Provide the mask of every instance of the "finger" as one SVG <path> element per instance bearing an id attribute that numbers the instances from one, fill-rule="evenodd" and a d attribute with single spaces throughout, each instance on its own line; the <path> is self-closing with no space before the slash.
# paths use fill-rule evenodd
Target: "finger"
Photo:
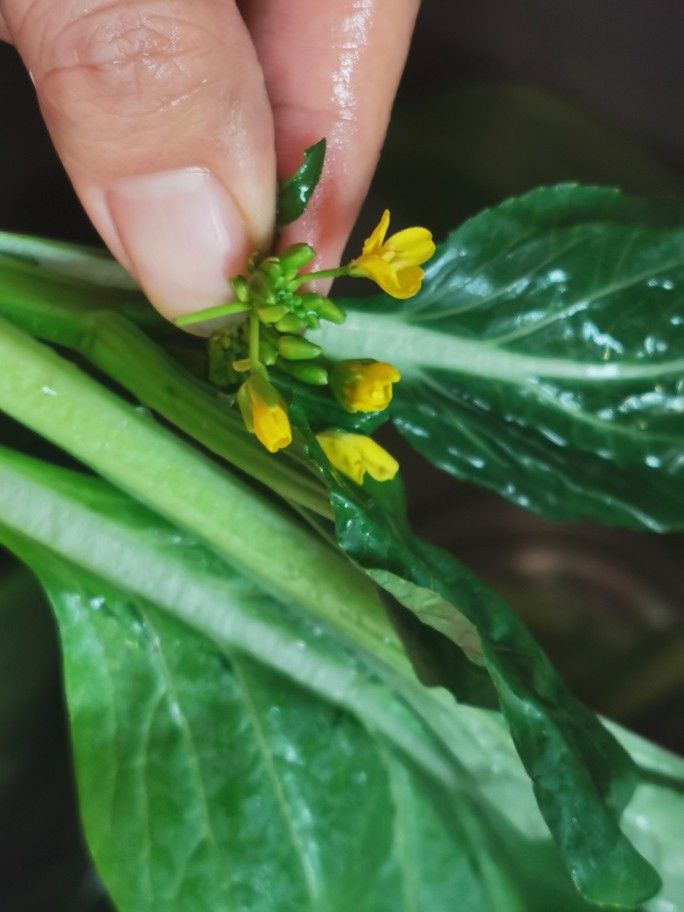
<path id="1" fill-rule="evenodd" d="M 44 117 L 61 158 L 88 213 L 111 250 L 133 271 L 152 301 L 166 316 L 214 305 L 226 299 L 227 278 L 243 270 L 251 249 L 269 244 L 274 214 L 275 168 L 272 115 L 259 63 L 243 20 L 231 0 L 92 0 L 88 5 L 66 0 L 0 0 L 0 10 L 12 39 L 33 76 Z"/>
<path id="2" fill-rule="evenodd" d="M 327 0 L 326 4 L 316 0 L 248 0 L 244 14 L 260 58 L 274 114 L 279 176 L 288 176 L 300 164 L 302 151 L 325 135 L 328 144 L 324 175 L 307 213 L 283 233 L 283 244 L 304 239 L 318 251 L 317 266 L 333 266 L 338 262 L 370 183 L 382 146 L 396 90 L 404 64 L 420 0 Z"/>

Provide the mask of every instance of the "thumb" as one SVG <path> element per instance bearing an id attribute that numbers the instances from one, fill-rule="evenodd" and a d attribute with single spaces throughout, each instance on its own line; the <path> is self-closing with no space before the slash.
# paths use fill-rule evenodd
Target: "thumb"
<path id="1" fill-rule="evenodd" d="M 227 298 L 227 278 L 243 270 L 252 248 L 268 245 L 273 226 L 275 174 L 272 115 L 254 48 L 233 0 L 93 0 L 87 6 L 66 0 L 0 0 L 0 12 L 12 40 L 32 75 L 46 123 L 64 165 L 92 221 L 115 256 L 134 274 L 154 305 L 167 316 L 212 306 Z"/>

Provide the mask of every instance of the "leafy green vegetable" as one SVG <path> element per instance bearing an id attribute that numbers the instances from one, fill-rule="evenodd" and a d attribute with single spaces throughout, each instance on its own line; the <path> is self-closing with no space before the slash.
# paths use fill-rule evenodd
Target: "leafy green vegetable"
<path id="1" fill-rule="evenodd" d="M 203 909 L 285 908 L 451 908 L 456 895 L 474 910 L 586 909 L 587 901 L 632 909 L 658 890 L 658 877 L 646 861 L 664 853 L 659 834 L 648 841 L 629 808 L 626 823 L 643 858 L 621 832 L 619 823 L 636 785 L 660 820 L 668 795 L 679 793 L 679 775 L 638 768 L 597 719 L 570 696 L 539 649 L 506 606 L 454 559 L 416 539 L 405 524 L 401 483 L 358 488 L 323 470 L 323 480 L 311 473 L 301 440 L 320 468 L 323 459 L 306 426 L 327 416 L 292 387 L 300 439 L 280 457 L 269 457 L 246 435 L 225 398 L 191 376 L 151 340 L 168 332 L 139 308 L 140 298 L 98 255 L 8 237 L 0 238 L 0 408 L 102 477 L 71 473 L 0 449 L 0 539 L 34 568 L 49 592 L 60 624 L 83 810 L 91 848 L 108 887 L 122 911 Z M 349 326 L 335 329 L 325 350 L 344 358 L 380 354 L 402 369 L 394 419 L 436 462 L 486 470 L 491 485 L 550 513 L 591 514 L 662 528 L 682 507 L 676 437 L 681 340 L 677 306 L 681 208 L 623 199 L 615 191 L 562 187 L 532 194 L 478 217 L 452 236 L 427 272 L 423 294 L 406 306 L 377 297 L 357 307 Z M 401 646 L 399 634 L 423 679 L 486 707 L 495 693 L 514 741 L 495 712 L 458 706 L 443 689 L 422 689 Z M 76 353 L 115 382 L 114 390 L 31 335 Z M 334 509 L 339 542 L 365 574 L 334 550 L 329 520 Z M 259 489 L 205 453 L 209 450 L 260 483 Z M 385 591 L 397 635 L 367 574 Z M 667 897 L 680 875 L 665 865 Z M 127 401 L 121 387 L 166 423 Z M 644 301 L 669 331 L 652 327 Z M 586 899 L 572 892 L 561 858 Z M 366 820 L 376 838 L 358 834 Z"/>
<path id="2" fill-rule="evenodd" d="M 402 305 L 383 296 L 343 303 L 350 315 L 344 332 L 322 329 L 315 338 L 331 356 L 363 357 L 379 351 L 400 369 L 402 380 L 396 390 L 391 416 L 404 436 L 431 461 L 457 477 L 489 487 L 517 503 L 559 521 L 587 517 L 636 529 L 671 530 L 684 526 L 684 461 L 681 457 L 684 416 L 682 373 L 684 366 L 684 205 L 628 198 L 610 189 L 563 186 L 539 190 L 482 213 L 451 234 L 427 267 L 423 292 Z"/>
<path id="3" fill-rule="evenodd" d="M 473 663 L 485 665 L 496 688 L 502 712 L 533 785 L 540 808 L 579 890 L 590 902 L 632 908 L 651 897 L 659 888 L 659 878 L 619 830 L 619 819 L 636 786 L 636 772 L 628 755 L 602 726 L 598 719 L 568 693 L 552 666 L 513 612 L 484 584 L 449 555 L 412 535 L 405 520 L 388 514 L 359 488 L 330 470 L 312 438 L 309 451 L 330 484 L 339 544 L 373 579 L 421 620 L 460 646 Z"/>
<path id="4" fill-rule="evenodd" d="M 3 478 L 12 480 L 13 495 L 3 486 L 1 539 L 34 567 L 50 594 L 60 625 L 83 815 L 93 855 L 121 912 L 218 910 L 325 909 L 400 910 L 453 908 L 454 895 L 468 901 L 468 909 L 496 912 L 503 906 L 525 912 L 548 903 L 561 910 L 582 910 L 586 906 L 569 891 L 555 853 L 539 834 L 525 784 L 504 734 L 486 711 L 477 716 L 413 685 L 407 688 L 367 657 L 353 656 L 336 637 L 262 592 L 196 541 L 102 483 L 5 453 Z M 510 792 L 507 810 L 523 830 L 515 833 L 493 801 L 502 788 Z M 555 875 L 540 889 L 534 870 L 541 849 Z"/>
<path id="5" fill-rule="evenodd" d="M 326 140 L 322 138 L 319 142 L 305 150 L 303 163 L 294 174 L 279 183 L 276 212 L 277 226 L 284 226 L 293 222 L 303 214 L 314 191 L 320 180 L 324 163 L 326 148 Z"/>

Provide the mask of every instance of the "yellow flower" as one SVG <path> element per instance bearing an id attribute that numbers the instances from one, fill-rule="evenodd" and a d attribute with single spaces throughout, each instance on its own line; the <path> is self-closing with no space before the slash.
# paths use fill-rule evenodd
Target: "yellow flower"
<path id="1" fill-rule="evenodd" d="M 402 299 L 410 298 L 419 291 L 424 273 L 420 266 L 434 254 L 435 248 L 431 233 L 423 227 L 412 227 L 401 231 L 385 239 L 390 219 L 389 210 L 385 210 L 379 223 L 368 239 L 364 243 L 361 255 L 350 262 L 350 274 L 371 279 L 385 292 L 395 298 Z"/>
<path id="2" fill-rule="evenodd" d="M 398 382 L 401 378 L 398 370 L 390 364 L 369 359 L 339 361 L 332 369 L 329 380 L 332 391 L 342 406 L 349 411 L 370 412 L 385 410 L 391 401 L 393 393 L 392 384 Z"/>
<path id="3" fill-rule="evenodd" d="M 247 429 L 256 435 L 261 444 L 270 452 L 274 453 L 290 444 L 292 440 L 291 426 L 285 408 L 276 390 L 265 378 L 258 374 L 252 374 L 242 385 L 237 394 L 237 400 Z"/>
<path id="4" fill-rule="evenodd" d="M 330 463 L 338 470 L 358 484 L 362 484 L 366 471 L 373 478 L 380 482 L 393 479 L 399 468 L 397 461 L 385 450 L 369 437 L 333 429 L 329 429 L 316 435 L 318 442 Z"/>

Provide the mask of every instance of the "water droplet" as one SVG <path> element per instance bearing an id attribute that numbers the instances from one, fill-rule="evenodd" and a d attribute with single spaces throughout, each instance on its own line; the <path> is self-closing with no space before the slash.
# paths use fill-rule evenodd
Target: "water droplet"
<path id="1" fill-rule="evenodd" d="M 548 274 L 548 278 L 549 282 L 554 284 L 567 282 L 568 276 L 564 270 L 555 268 L 551 270 Z"/>

